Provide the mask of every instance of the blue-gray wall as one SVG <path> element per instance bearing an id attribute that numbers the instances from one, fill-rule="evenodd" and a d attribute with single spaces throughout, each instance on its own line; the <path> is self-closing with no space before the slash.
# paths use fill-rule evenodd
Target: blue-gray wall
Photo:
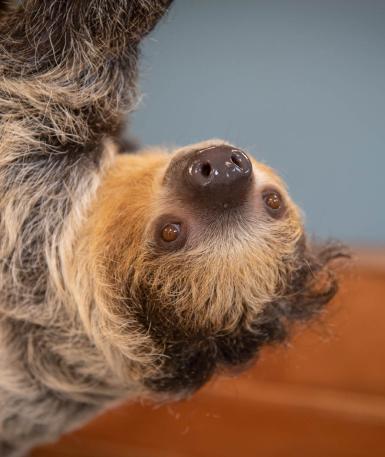
<path id="1" fill-rule="evenodd" d="M 304 210 L 309 230 L 324 237 L 330 236 L 358 242 L 385 242 L 385 0 L 302 0 L 255 0 L 176 0 L 171 12 L 143 47 L 142 88 L 145 95 L 141 105 L 133 120 L 133 132 L 146 144 L 185 144 L 212 137 L 222 137 L 250 150 L 256 157 L 275 167 L 288 182 L 291 193 Z"/>

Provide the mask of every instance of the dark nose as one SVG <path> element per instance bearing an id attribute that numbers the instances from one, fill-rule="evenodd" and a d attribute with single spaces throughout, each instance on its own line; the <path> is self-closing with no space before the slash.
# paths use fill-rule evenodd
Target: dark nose
<path id="1" fill-rule="evenodd" d="M 252 182 L 252 164 L 246 153 L 238 149 L 228 145 L 222 145 L 205 148 L 193 154 L 187 165 L 187 178 L 190 184 L 194 197 L 207 204 L 225 207 L 230 207 L 239 206 L 246 198 Z"/>

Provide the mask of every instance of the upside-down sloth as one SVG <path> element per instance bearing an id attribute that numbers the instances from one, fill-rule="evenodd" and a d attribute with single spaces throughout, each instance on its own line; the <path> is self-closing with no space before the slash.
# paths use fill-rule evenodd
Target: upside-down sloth
<path id="1" fill-rule="evenodd" d="M 222 140 L 212 140 L 170 151 L 156 147 L 131 156 L 117 154 L 116 139 L 126 113 L 135 107 L 138 48 L 143 37 L 152 30 L 171 2 L 158 0 L 26 0 L 3 10 L 0 25 L 0 367 L 0 457 L 20 455 L 34 443 L 52 440 L 119 399 L 144 397 L 174 399 L 191 394 L 218 372 L 248 364 L 262 345 L 285 340 L 291 320 L 304 319 L 321 309 L 334 295 L 338 285 L 329 262 L 340 255 L 340 249 L 328 245 L 315 250 L 306 239 L 299 211 L 278 175 L 242 150 Z"/>

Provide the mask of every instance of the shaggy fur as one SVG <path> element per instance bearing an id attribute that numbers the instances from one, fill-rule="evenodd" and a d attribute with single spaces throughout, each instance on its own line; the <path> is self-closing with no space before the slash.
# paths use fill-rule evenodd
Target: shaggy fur
<path id="1" fill-rule="evenodd" d="M 288 207 L 284 219 L 271 220 L 260 206 L 214 217 L 195 206 L 176 187 L 173 179 L 184 156 L 209 144 L 223 144 L 220 140 L 187 147 L 175 152 L 154 150 L 131 156 L 117 156 L 113 140 L 120 130 L 124 113 L 135 108 L 138 44 L 164 14 L 169 2 L 158 0 L 26 0 L 21 7 L 4 9 L 0 24 L 0 190 L 0 457 L 15 457 L 37 442 L 50 441 L 119 399 L 143 396 L 172 399 L 192 393 L 216 372 L 246 363 L 254 358 L 262 345 L 285 339 L 290 321 L 309 317 L 333 297 L 338 284 L 328 264 L 342 253 L 339 248 L 327 247 L 315 253 L 308 245 L 303 230 L 300 214 L 275 172 L 253 161 L 256 183 L 279 187 Z M 164 250 L 155 238 L 161 222 L 176 214 L 188 222 L 190 229 L 186 244 L 178 250 Z"/>

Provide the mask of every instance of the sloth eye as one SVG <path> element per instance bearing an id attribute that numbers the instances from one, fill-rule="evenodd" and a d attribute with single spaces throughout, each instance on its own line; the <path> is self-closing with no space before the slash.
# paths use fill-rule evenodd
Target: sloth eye
<path id="1" fill-rule="evenodd" d="M 271 216 L 276 218 L 282 216 L 284 212 L 285 206 L 282 197 L 278 191 L 272 190 L 268 190 L 263 193 L 262 197 L 266 208 L 268 212 Z"/>
<path id="2" fill-rule="evenodd" d="M 157 219 L 154 223 L 152 243 L 153 248 L 159 253 L 174 252 L 185 246 L 188 236 L 188 225 L 185 220 L 182 220 L 177 216 L 173 214 L 164 214 Z"/>
<path id="3" fill-rule="evenodd" d="M 277 192 L 269 192 L 264 198 L 265 204 L 271 209 L 276 210 L 280 209 L 282 201 L 281 202 L 281 197 L 279 196 Z"/>
<path id="4" fill-rule="evenodd" d="M 167 242 L 171 242 L 175 241 L 179 237 L 181 232 L 181 228 L 180 224 L 168 224 L 163 227 L 163 228 L 161 232 L 161 236 L 164 241 Z"/>

